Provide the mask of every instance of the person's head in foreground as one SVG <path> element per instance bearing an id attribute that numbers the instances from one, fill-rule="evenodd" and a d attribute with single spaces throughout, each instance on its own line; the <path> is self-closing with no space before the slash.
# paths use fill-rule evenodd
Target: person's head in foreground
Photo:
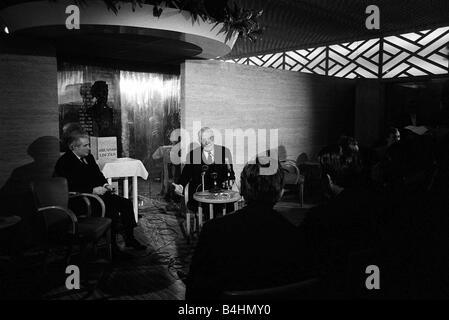
<path id="1" fill-rule="evenodd" d="M 255 204 L 267 206 L 274 206 L 280 199 L 282 197 L 284 184 L 284 174 L 281 166 L 277 159 L 262 156 L 258 156 L 255 161 L 250 162 L 246 164 L 241 173 L 240 192 L 248 205 L 253 205 Z"/>
<path id="2" fill-rule="evenodd" d="M 387 129 L 386 138 L 386 142 L 388 147 L 399 141 L 400 141 L 400 133 L 398 129 L 394 127 L 390 127 Z"/>
<path id="3" fill-rule="evenodd" d="M 343 154 L 347 156 L 350 156 L 359 152 L 359 149 L 357 140 L 353 137 L 352 137 L 344 135 L 339 138 L 338 144 L 342 149 Z"/>

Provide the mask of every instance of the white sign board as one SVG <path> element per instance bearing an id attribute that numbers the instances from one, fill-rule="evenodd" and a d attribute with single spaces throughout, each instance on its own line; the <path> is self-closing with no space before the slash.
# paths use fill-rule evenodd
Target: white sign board
<path id="1" fill-rule="evenodd" d="M 90 137 L 91 152 L 95 159 L 100 162 L 117 159 L 117 137 Z"/>

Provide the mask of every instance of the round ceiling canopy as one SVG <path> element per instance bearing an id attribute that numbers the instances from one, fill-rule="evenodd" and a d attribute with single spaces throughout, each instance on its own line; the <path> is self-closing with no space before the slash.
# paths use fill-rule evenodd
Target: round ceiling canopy
<path id="1" fill-rule="evenodd" d="M 73 3 L 64 0 L 53 2 L 47 0 L 22 3 L 8 7 L 0 11 L 0 16 L 8 28 L 11 35 L 23 35 L 51 40 L 60 53 L 76 55 L 91 53 L 98 57 L 139 61 L 164 62 L 177 61 L 190 58 L 211 59 L 224 56 L 230 52 L 237 38 L 237 33 L 226 42 L 226 33 L 218 33 L 222 26 L 203 21 L 199 19 L 194 22 L 189 12 L 169 8 L 165 8 L 160 17 L 153 17 L 153 5 L 136 6 L 133 12 L 131 3 L 123 3 L 117 14 L 107 10 L 106 5 L 100 1 L 89 1 L 88 6 L 79 6 L 79 29 L 68 29 L 74 18 Z"/>

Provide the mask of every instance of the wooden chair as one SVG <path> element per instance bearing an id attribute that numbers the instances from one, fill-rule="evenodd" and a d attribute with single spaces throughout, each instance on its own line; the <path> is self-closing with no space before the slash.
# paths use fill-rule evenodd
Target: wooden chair
<path id="1" fill-rule="evenodd" d="M 309 161 L 309 159 L 307 153 L 304 152 L 300 154 L 296 160 L 296 163 L 298 167 L 302 164 L 303 164 Z"/>
<path id="2" fill-rule="evenodd" d="M 281 286 L 251 290 L 233 291 L 225 291 L 222 295 L 222 300 L 277 300 L 275 299 L 281 300 L 312 299 L 320 297 L 321 280 L 317 278 L 311 278 L 309 279 L 294 283 Z"/>
<path id="3" fill-rule="evenodd" d="M 195 232 L 199 232 L 199 229 L 202 223 L 202 217 L 199 216 L 198 213 L 193 211 L 189 209 L 187 205 L 189 197 L 189 185 L 188 183 L 184 189 L 184 209 L 186 217 L 186 235 L 189 242 L 191 237 Z M 193 221 L 193 225 L 192 224 Z M 193 226 L 193 230 L 192 229 Z"/>
<path id="4" fill-rule="evenodd" d="M 291 187 L 298 190 L 299 194 L 299 199 L 300 207 L 303 207 L 304 197 L 304 176 L 300 174 L 300 171 L 294 160 L 284 160 L 280 162 L 282 167 L 284 171 L 284 180 L 285 188 L 288 189 Z"/>
<path id="5" fill-rule="evenodd" d="M 87 205 L 85 215 L 76 216 L 68 207 L 69 195 L 67 179 L 60 177 L 31 182 L 31 188 L 34 199 L 37 214 L 43 223 L 44 231 L 45 260 L 47 260 L 48 254 L 50 250 L 53 246 L 62 246 L 67 248 L 65 259 L 66 266 L 71 263 L 73 247 L 77 245 L 80 247 L 81 264 L 79 268 L 83 271 L 86 269 L 88 248 L 89 244 L 91 244 L 95 252 L 99 241 L 104 237 L 107 248 L 107 265 L 111 260 L 111 219 L 104 217 L 105 213 L 105 206 L 101 198 L 95 195 L 86 193 L 81 193 L 71 194 L 71 197 L 82 197 Z M 91 212 L 90 199 L 94 199 L 99 202 L 101 209 L 100 217 L 94 217 Z M 44 271 L 45 273 L 47 261 L 45 261 Z"/>

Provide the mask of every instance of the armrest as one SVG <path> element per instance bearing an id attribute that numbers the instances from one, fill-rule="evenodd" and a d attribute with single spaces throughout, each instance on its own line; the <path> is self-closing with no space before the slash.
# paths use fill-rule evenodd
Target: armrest
<path id="1" fill-rule="evenodd" d="M 184 189 L 184 199 L 183 204 L 184 202 L 184 208 L 186 212 L 188 212 L 188 208 L 187 205 L 189 197 L 189 190 L 188 192 L 189 187 L 189 183 L 188 182 Z"/>
<path id="2" fill-rule="evenodd" d="M 105 210 L 106 210 L 104 202 L 99 196 L 94 194 L 88 193 L 74 193 L 70 192 L 68 197 L 73 198 L 82 197 L 86 203 L 87 207 L 87 216 L 90 217 L 91 215 L 91 211 L 90 198 L 97 200 L 101 207 L 101 217 L 105 217 Z"/>
<path id="3" fill-rule="evenodd" d="M 295 181 L 295 185 L 303 181 L 304 178 L 300 175 L 300 171 L 298 167 L 295 162 L 296 161 L 290 160 L 283 160 L 285 161 L 281 161 L 281 166 L 284 164 L 288 166 L 290 166 L 294 168 L 296 176 Z"/>
<path id="4" fill-rule="evenodd" d="M 47 207 L 42 207 L 37 209 L 37 212 L 45 214 L 46 211 L 55 210 L 67 215 L 70 219 L 72 224 L 72 228 L 71 232 L 72 234 L 76 234 L 77 230 L 77 219 L 76 215 L 72 212 L 71 211 L 59 206 L 45 206 Z"/>

